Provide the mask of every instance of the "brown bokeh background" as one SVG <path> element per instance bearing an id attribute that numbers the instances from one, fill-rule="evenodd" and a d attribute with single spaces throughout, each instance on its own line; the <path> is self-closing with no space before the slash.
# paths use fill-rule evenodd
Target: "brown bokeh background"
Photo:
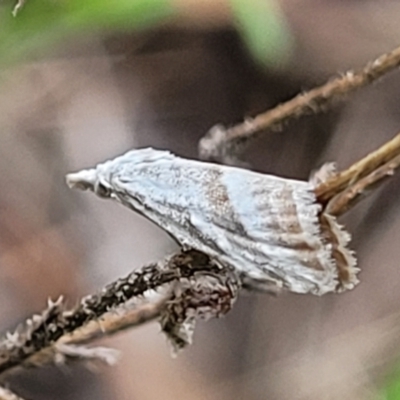
<path id="1" fill-rule="evenodd" d="M 176 249 L 167 235 L 141 217 L 110 202 L 104 202 L 88 194 L 69 191 L 64 182 L 66 172 L 90 166 L 134 147 L 151 146 L 170 150 L 182 156 L 196 157 L 198 139 L 215 123 L 231 124 L 268 108 L 347 69 L 361 67 L 365 62 L 398 45 L 400 4 L 389 0 L 281 0 L 282 9 L 295 42 L 289 65 L 273 72 L 254 65 L 235 32 L 218 22 L 208 25 L 174 26 L 135 35 L 83 37 L 48 56 L 1 72 L 0 111 L 0 318 L 2 332 L 13 327 L 29 315 L 43 308 L 48 297 L 66 296 L 73 305 L 79 297 L 149 261 L 155 260 Z M 188 400 L 269 399 L 375 399 L 377 389 L 400 353 L 400 278 L 398 261 L 400 254 L 399 176 L 395 176 L 391 181 L 342 219 L 354 236 L 352 244 L 359 258 L 361 284 L 351 293 L 318 297 L 285 294 L 275 298 L 264 295 L 243 295 L 227 318 L 198 324 L 194 345 L 173 360 L 158 325 L 151 323 L 106 340 L 106 344 L 122 350 L 119 364 L 90 371 L 79 365 L 26 371 L 11 379 L 11 386 L 20 394 L 32 399 L 118 399 L 165 400 L 183 398 Z M 246 152 L 246 158 L 255 169 L 284 176 L 307 179 L 310 171 L 326 161 L 336 160 L 342 169 L 400 132 L 400 73 L 396 73 L 350 97 L 349 101 L 321 115 L 303 118 L 279 133 L 265 136 Z"/>

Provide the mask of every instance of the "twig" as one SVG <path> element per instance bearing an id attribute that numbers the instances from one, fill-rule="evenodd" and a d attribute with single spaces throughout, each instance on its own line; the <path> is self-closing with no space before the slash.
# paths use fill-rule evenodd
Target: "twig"
<path id="1" fill-rule="evenodd" d="M 380 148 L 355 163 L 345 170 L 317 186 L 315 190 L 318 202 L 322 204 L 326 212 L 332 215 L 339 216 L 349 210 L 376 187 L 389 177 L 393 175 L 395 171 L 400 165 L 400 132 L 391 140 L 382 145 Z"/>
<path id="2" fill-rule="evenodd" d="M 368 175 L 354 183 L 334 197 L 332 199 L 328 204 L 326 208 L 327 213 L 338 216 L 344 213 L 354 206 L 360 200 L 367 195 L 367 191 L 369 191 L 389 177 L 393 175 L 395 171 L 400 165 L 400 154 L 393 158 L 393 159 L 379 167 Z"/>
<path id="3" fill-rule="evenodd" d="M 400 132 L 391 140 L 386 143 L 377 150 L 373 152 L 354 164 L 344 171 L 323 183 L 318 186 L 315 191 L 318 199 L 322 204 L 325 204 L 344 189 L 348 190 L 348 186 L 365 177 L 391 160 L 395 157 L 400 154 Z"/>
<path id="4" fill-rule="evenodd" d="M 61 337 L 56 343 L 75 344 L 81 344 L 90 342 L 100 337 L 113 335 L 135 326 L 143 324 L 157 318 L 164 307 L 168 298 L 166 297 L 161 300 L 153 303 L 142 304 L 133 309 L 120 313 L 108 313 L 98 320 L 92 321 L 81 328 L 74 331 L 70 334 Z"/>
<path id="5" fill-rule="evenodd" d="M 9 390 L 5 388 L 0 386 L 0 400 L 24 400 Z"/>
<path id="6" fill-rule="evenodd" d="M 59 364 L 84 359 L 85 361 L 93 359 L 105 362 L 107 364 L 113 364 L 116 358 L 116 351 L 112 349 L 95 347 L 90 349 L 82 345 L 89 343 L 101 337 L 113 335 L 135 326 L 143 324 L 158 317 L 165 306 L 169 297 L 165 296 L 160 300 L 153 303 L 136 304 L 134 309 L 127 309 L 112 311 L 105 314 L 100 318 L 92 321 L 68 334 L 63 335 L 53 344 L 38 351 L 16 366 L 25 368 L 38 367 L 48 364 L 54 363 Z M 12 372 L 16 373 L 16 368 L 12 367 Z M 9 368 L 6 372 L 10 372 Z"/>
<path id="7" fill-rule="evenodd" d="M 201 140 L 199 144 L 200 157 L 204 159 L 212 159 L 230 163 L 239 149 L 251 139 L 256 138 L 261 131 L 279 130 L 283 124 L 307 114 L 312 114 L 323 110 L 334 101 L 339 100 L 344 96 L 375 81 L 384 75 L 400 66 L 400 47 L 389 53 L 382 55 L 374 61 L 369 63 L 361 70 L 357 72 L 348 72 L 342 76 L 328 82 L 321 86 L 299 95 L 288 101 L 251 119 L 247 119 L 242 123 L 227 129 L 219 125 L 212 128 Z"/>
<path id="8" fill-rule="evenodd" d="M 73 332 L 91 321 L 101 318 L 104 314 L 134 297 L 142 296 L 149 290 L 155 289 L 172 282 L 193 277 L 199 273 L 214 273 L 218 275 L 221 271 L 222 267 L 212 262 L 207 255 L 193 250 L 189 250 L 173 255 L 160 263 L 152 264 L 130 274 L 125 278 L 120 279 L 108 285 L 100 293 L 84 297 L 76 308 L 66 311 L 62 310 L 62 298 L 54 303 L 50 303 L 48 308 L 41 315 L 37 315 L 28 320 L 23 331 L 18 330 L 12 334 L 8 334 L 0 348 L 0 374 L 5 372 L 21 364 L 29 358 L 52 345 L 63 336 Z"/>

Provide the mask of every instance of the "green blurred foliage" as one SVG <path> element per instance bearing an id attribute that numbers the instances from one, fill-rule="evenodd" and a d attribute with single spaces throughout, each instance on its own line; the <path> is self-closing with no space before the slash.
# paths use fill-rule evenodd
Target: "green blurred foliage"
<path id="1" fill-rule="evenodd" d="M 168 17 L 173 17 L 176 12 L 174 8 L 174 0 L 27 0 L 15 18 L 12 14 L 12 10 L 16 3 L 10 0 L 0 3 L 0 62 L 2 66 L 37 55 L 42 51 L 49 51 L 54 46 L 59 45 L 63 39 L 77 37 L 103 30 L 115 31 L 141 29 L 154 25 Z M 230 0 L 238 29 L 255 58 L 270 67 L 282 65 L 290 53 L 291 39 L 284 21 L 276 2 L 272 0 Z"/>
<path id="2" fill-rule="evenodd" d="M 378 398 L 380 400 L 400 400 L 400 365 L 397 365 L 392 371 L 387 379 L 386 383 L 380 394 Z"/>
<path id="3" fill-rule="evenodd" d="M 291 36 L 283 14 L 280 9 L 278 1 L 272 0 L 231 0 L 232 7 L 234 11 L 237 27 L 254 58 L 262 64 L 272 69 L 281 68 L 288 62 L 293 44 L 293 40 Z"/>
<path id="4" fill-rule="evenodd" d="M 3 65 L 17 61 L 25 57 L 34 55 L 37 51 L 48 50 L 51 46 L 59 43 L 61 39 L 88 34 L 101 30 L 108 30 L 143 29 L 174 13 L 169 0 L 43 0 L 26 0 L 26 3 L 14 18 L 12 14 L 13 3 L 8 2 L 0 7 L 0 61 Z"/>

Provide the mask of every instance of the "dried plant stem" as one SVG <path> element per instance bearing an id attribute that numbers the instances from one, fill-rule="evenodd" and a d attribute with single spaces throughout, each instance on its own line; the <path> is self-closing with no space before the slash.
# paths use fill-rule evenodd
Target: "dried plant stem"
<path id="1" fill-rule="evenodd" d="M 99 338 L 113 335 L 135 326 L 140 325 L 159 317 L 166 305 L 168 297 L 164 297 L 162 300 L 151 303 L 141 304 L 132 309 L 107 313 L 97 320 L 92 321 L 70 333 L 63 335 L 53 344 L 38 351 L 11 369 L 8 369 L 4 372 L 14 372 L 22 367 L 38 367 L 56 362 L 70 362 L 83 359 L 87 361 L 93 359 L 112 365 L 118 357 L 117 352 L 112 349 L 95 347 L 88 348 L 81 346 L 87 343 L 90 343 Z M 76 351 L 74 357 L 70 351 L 72 349 Z"/>
<path id="2" fill-rule="evenodd" d="M 366 176 L 392 159 L 400 153 L 400 132 L 391 140 L 387 142 L 378 149 L 357 162 L 341 173 L 318 186 L 316 190 L 316 195 L 321 203 L 325 203 L 342 190 L 349 186 L 349 184 Z"/>
<path id="3" fill-rule="evenodd" d="M 376 185 L 381 183 L 386 179 L 394 174 L 395 170 L 400 166 L 400 155 L 398 155 L 391 160 L 378 168 L 365 177 L 358 180 L 333 198 L 327 205 L 326 210 L 329 214 L 338 216 L 344 213 L 354 206 L 359 201 L 366 196 L 368 191 L 372 190 Z"/>
<path id="4" fill-rule="evenodd" d="M 163 262 L 149 265 L 131 273 L 126 277 L 118 280 L 108 285 L 99 293 L 87 296 L 81 300 L 78 306 L 71 310 L 63 311 L 61 300 L 50 304 L 48 309 L 41 314 L 28 320 L 24 331 L 9 334 L 2 344 L 0 350 L 0 374 L 5 372 L 21 364 L 29 358 L 52 345 L 63 336 L 71 333 L 90 322 L 101 318 L 104 314 L 134 298 L 142 295 L 149 290 L 158 288 L 166 284 L 185 278 L 189 278 L 203 272 L 217 274 L 221 271 L 221 267 L 211 261 L 207 255 L 193 250 L 183 251 L 168 258 Z"/>
<path id="5" fill-rule="evenodd" d="M 99 320 L 92 321 L 81 328 L 76 330 L 70 334 L 61 337 L 56 343 L 77 344 L 83 344 L 104 336 L 109 336 L 133 327 L 153 320 L 158 317 L 163 309 L 168 298 L 166 297 L 161 300 L 154 303 L 149 303 L 140 305 L 135 308 L 126 311 L 122 313 L 109 313 L 105 315 Z"/>
<path id="6" fill-rule="evenodd" d="M 389 72 L 400 66 L 400 47 L 389 53 L 382 55 L 374 61 L 367 64 L 364 68 L 357 72 L 348 72 L 342 76 L 328 82 L 321 86 L 301 94 L 286 102 L 251 119 L 247 119 L 242 123 L 228 129 L 219 126 L 212 128 L 200 142 L 200 153 L 203 158 L 221 160 L 232 155 L 237 144 L 246 142 L 262 131 L 280 129 L 283 124 L 307 114 L 312 114 L 324 110 L 326 106 L 348 94 L 373 82 Z"/>
<path id="7" fill-rule="evenodd" d="M 366 195 L 366 191 L 372 188 L 389 176 L 393 175 L 394 171 L 399 167 L 400 159 L 400 132 L 394 138 L 383 145 L 377 150 L 371 153 L 342 172 L 323 183 L 318 186 L 315 190 L 316 195 L 319 202 L 326 206 L 326 211 L 331 214 L 337 216 L 342 214 L 349 209 L 359 201 L 361 197 Z"/>

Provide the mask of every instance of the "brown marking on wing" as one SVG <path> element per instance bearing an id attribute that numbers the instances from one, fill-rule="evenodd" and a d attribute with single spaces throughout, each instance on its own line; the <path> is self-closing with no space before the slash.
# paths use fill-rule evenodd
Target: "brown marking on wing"
<path id="1" fill-rule="evenodd" d="M 345 282 L 349 282 L 351 277 L 349 269 L 349 265 L 348 261 L 346 257 L 343 253 L 340 248 L 340 243 L 338 237 L 334 233 L 330 223 L 324 214 L 322 212 L 319 217 L 322 234 L 326 242 L 331 243 L 332 247 L 332 256 L 337 266 L 339 282 L 341 283 Z"/>
<path id="2" fill-rule="evenodd" d="M 208 170 L 204 177 L 203 183 L 205 188 L 206 199 L 213 205 L 213 209 L 215 213 L 215 219 L 213 222 L 218 225 L 222 225 L 222 227 L 230 231 L 247 237 L 247 235 L 244 227 L 240 221 L 240 219 L 233 208 L 229 198 L 228 192 L 225 186 L 220 179 L 223 173 L 218 168 Z"/>
<path id="3" fill-rule="evenodd" d="M 280 193 L 279 197 L 282 202 L 280 220 L 280 224 L 283 231 L 292 234 L 301 234 L 303 231 L 298 218 L 298 213 L 296 204 L 293 197 L 293 192 L 289 185 L 285 185 Z"/>
<path id="4" fill-rule="evenodd" d="M 217 214 L 221 215 L 230 216 L 233 212 L 232 208 L 229 202 L 229 197 L 227 191 L 225 187 L 221 182 L 220 178 L 223 173 L 217 169 L 211 169 L 204 175 L 202 184 L 204 185 L 204 189 L 207 200 L 213 205 L 213 208 Z"/>
<path id="5" fill-rule="evenodd" d="M 304 264 L 311 269 L 322 271 L 326 269 L 315 255 L 318 249 L 308 243 L 302 238 L 304 233 L 298 217 L 298 212 L 296 203 L 293 197 L 293 191 L 289 185 L 285 185 L 280 194 L 280 197 L 282 202 L 281 213 L 279 223 L 282 231 L 285 233 L 283 237 L 289 247 L 303 253 L 307 260 Z"/>
<path id="6" fill-rule="evenodd" d="M 293 190 L 288 183 L 279 191 L 273 192 L 273 199 L 270 208 L 276 211 L 275 215 L 272 211 L 269 216 L 268 227 L 265 229 L 273 230 L 276 234 L 276 240 L 280 246 L 298 251 L 299 257 L 305 259 L 303 265 L 314 270 L 324 271 L 325 267 L 321 263 L 315 255 L 319 249 L 309 244 L 304 238 L 304 232 L 299 220 L 297 206 L 293 196 Z M 258 194 L 262 196 L 263 193 Z"/>
<path id="7" fill-rule="evenodd" d="M 227 191 L 225 187 L 221 182 L 220 178 L 223 173 L 216 169 L 210 169 L 205 176 L 204 182 L 205 186 L 205 191 L 207 199 L 212 203 L 218 213 L 222 215 L 227 214 L 233 214 L 232 208 L 229 202 L 229 197 Z"/>

